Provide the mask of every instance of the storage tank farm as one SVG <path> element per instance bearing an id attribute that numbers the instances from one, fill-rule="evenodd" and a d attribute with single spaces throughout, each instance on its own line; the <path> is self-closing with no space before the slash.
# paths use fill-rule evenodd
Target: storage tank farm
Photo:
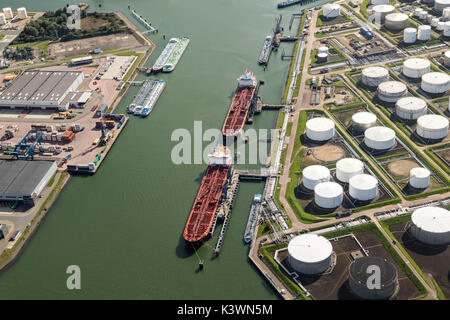
<path id="1" fill-rule="evenodd" d="M 445 138 L 448 134 L 449 124 L 449 120 L 445 117 L 440 115 L 432 114 L 429 114 L 421 116 L 417 119 L 417 124 L 416 131 L 417 135 L 425 139 L 435 140 L 439 140 Z"/>
<path id="2" fill-rule="evenodd" d="M 361 299 L 370 300 L 385 300 L 390 298 L 396 291 L 398 287 L 398 276 L 396 268 L 388 261 L 378 257 L 370 256 L 367 256 L 354 260 L 349 267 L 349 287 L 352 293 Z M 373 273 L 366 271 L 372 266 L 378 266 L 380 271 L 380 287 L 371 288 L 367 285 L 368 279 Z"/>
<path id="3" fill-rule="evenodd" d="M 433 94 L 442 94 L 446 92 L 450 89 L 450 77 L 448 74 L 441 72 L 430 72 L 425 74 L 421 78 L 421 89 L 428 93 Z"/>
<path id="4" fill-rule="evenodd" d="M 325 237 L 318 235 L 309 233 L 297 236 L 291 239 L 288 245 L 288 260 L 291 267 L 296 271 L 301 274 L 311 275 L 320 274 L 326 271 L 331 266 L 333 250 L 331 243 Z"/>
<path id="5" fill-rule="evenodd" d="M 336 178 L 340 181 L 344 183 L 349 183 L 350 178 L 357 175 L 365 173 L 364 172 L 364 165 L 362 161 L 358 159 L 352 158 L 345 158 L 338 160 L 336 163 Z"/>
<path id="6" fill-rule="evenodd" d="M 361 80 L 363 84 L 369 87 L 376 87 L 389 79 L 389 74 L 387 69 L 382 67 L 375 66 L 373 67 L 368 67 L 363 69 L 362 72 L 362 76 Z"/>
<path id="7" fill-rule="evenodd" d="M 385 16 L 385 27 L 390 30 L 396 31 L 405 29 L 408 25 L 408 17 L 406 14 L 400 13 L 391 13 Z"/>
<path id="8" fill-rule="evenodd" d="M 333 121 L 327 118 L 323 117 L 318 117 L 308 120 L 306 123 L 306 136 L 310 139 L 314 141 L 326 141 L 330 139 L 334 136 L 335 132 L 335 125 Z"/>
<path id="9" fill-rule="evenodd" d="M 321 208 L 326 209 L 334 209 L 338 207 L 342 204 L 343 198 L 343 189 L 341 185 L 335 182 L 328 181 L 330 182 L 322 182 L 317 184 L 314 189 L 314 200 L 316 205 Z"/>
<path id="10" fill-rule="evenodd" d="M 310 165 L 312 166 L 307 166 L 303 171 L 302 173 L 303 179 L 302 183 L 305 188 L 309 190 L 314 190 L 315 187 L 318 183 L 330 181 L 330 171 L 327 167 L 319 165 Z"/>
<path id="11" fill-rule="evenodd" d="M 328 19 L 330 19 L 338 17 L 340 14 L 340 5 L 331 3 L 332 4 L 327 4 L 323 6 L 323 16 L 327 18 Z"/>
<path id="12" fill-rule="evenodd" d="M 422 41 L 426 41 L 430 40 L 431 34 L 431 27 L 428 25 L 421 25 L 418 27 L 417 40 Z M 445 24 L 444 27 L 445 29 Z"/>
<path id="13" fill-rule="evenodd" d="M 444 64 L 446 67 L 450 67 L 450 50 L 449 50 L 445 52 L 444 55 Z"/>
<path id="14" fill-rule="evenodd" d="M 425 189 L 429 186 L 430 182 L 430 172 L 427 168 L 418 167 L 410 170 L 410 174 L 409 183 L 410 186 L 416 189 Z"/>
<path id="15" fill-rule="evenodd" d="M 352 131 L 355 133 L 362 133 L 367 129 L 371 127 L 376 125 L 377 119 L 376 115 L 372 113 L 368 112 L 358 112 L 352 115 Z"/>
<path id="16" fill-rule="evenodd" d="M 377 5 L 373 6 L 372 10 L 375 17 L 375 22 L 382 24 L 385 23 L 385 17 L 389 14 L 393 13 L 395 9 L 392 5 L 386 4 L 380 4 L 382 5 Z"/>
<path id="17" fill-rule="evenodd" d="M 405 97 L 400 99 L 396 102 L 395 109 L 396 115 L 400 118 L 404 120 L 416 120 L 421 116 L 426 114 L 427 110 L 427 106 L 426 101 L 420 98 L 416 97 Z"/>
<path id="18" fill-rule="evenodd" d="M 399 99 L 406 95 L 407 91 L 407 88 L 405 84 L 399 81 L 385 81 L 378 86 L 377 90 L 378 98 L 382 101 L 389 103 L 394 103 Z"/>
<path id="19" fill-rule="evenodd" d="M 444 8 L 449 7 L 450 7 L 450 0 L 435 0 L 434 3 L 433 9 L 438 13 L 443 13 Z"/>
<path id="20" fill-rule="evenodd" d="M 420 58 L 409 58 L 411 59 L 406 59 L 403 63 L 403 68 L 402 73 L 407 77 L 416 79 L 420 78 L 425 74 L 430 72 L 430 61 L 426 59 Z"/>
<path id="21" fill-rule="evenodd" d="M 404 31 L 404 35 L 403 39 L 404 43 L 411 44 L 416 42 L 417 34 L 417 30 L 414 28 L 405 28 Z"/>
<path id="22" fill-rule="evenodd" d="M 377 150 L 387 150 L 393 147 L 395 143 L 396 136 L 395 131 L 389 128 L 381 126 L 376 126 L 368 129 L 364 132 L 364 142 L 366 146 L 372 149 Z"/>
<path id="23" fill-rule="evenodd" d="M 373 200 L 377 196 L 378 192 L 378 180 L 371 175 L 367 174 L 359 174 L 354 176 L 349 179 L 349 193 L 352 198 L 356 200 L 363 201 Z"/>
<path id="24" fill-rule="evenodd" d="M 436 245 L 438 246 L 450 244 L 450 211 L 439 207 L 427 206 L 415 210 L 411 216 L 411 223 L 409 231 L 412 237 L 423 243 L 430 245 Z"/>

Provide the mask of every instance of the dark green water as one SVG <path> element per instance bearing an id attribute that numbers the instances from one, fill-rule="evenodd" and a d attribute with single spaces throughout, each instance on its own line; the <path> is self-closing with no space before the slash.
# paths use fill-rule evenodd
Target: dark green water
<path id="1" fill-rule="evenodd" d="M 246 0 L 169 0 L 136 1 L 104 0 L 102 10 L 120 10 L 136 23 L 127 10 L 128 3 L 160 29 L 159 34 L 150 37 L 159 45 L 148 63 L 153 63 L 165 44 L 161 37 L 188 36 L 192 41 L 173 74 L 159 76 L 167 81 L 167 86 L 151 115 L 147 119 L 132 118 L 95 176 L 72 178 L 18 259 L 7 269 L 0 272 L 0 299 L 203 299 L 274 299 L 279 298 L 247 259 L 248 247 L 243 244 L 242 239 L 253 194 L 263 191 L 263 183 L 242 183 L 220 257 L 212 260 L 212 251 L 217 235 L 197 252 L 205 262 L 205 270 L 196 273 L 198 258 L 185 248 L 182 232 L 206 165 L 172 165 L 170 154 L 175 142 L 170 141 L 172 130 L 179 128 L 192 129 L 194 120 L 202 120 L 204 129 L 221 127 L 238 77 L 247 67 L 256 73 L 257 78 L 267 81 L 259 92 L 266 103 L 278 103 L 281 95 L 289 63 L 280 59 L 281 49 L 272 56 L 266 72 L 256 64 L 264 37 L 272 31 L 276 14 L 283 13 L 283 25 L 287 31 L 291 12 L 298 11 L 299 6 L 280 11 L 276 10 L 276 1 Z M 53 10 L 66 4 L 67 0 L 19 0 L 30 11 Z M 73 264 L 81 267 L 81 290 L 67 290 L 66 285 L 66 267 Z M 264 112 L 255 118 L 254 128 L 274 128 L 276 112 Z M 139 88 L 133 87 L 118 108 L 123 111 Z M 17 0 L 1 0 L 2 6 L 18 7 Z M 91 10 L 98 9 L 96 1 L 88 1 Z M 293 44 L 282 44 L 289 53 Z"/>

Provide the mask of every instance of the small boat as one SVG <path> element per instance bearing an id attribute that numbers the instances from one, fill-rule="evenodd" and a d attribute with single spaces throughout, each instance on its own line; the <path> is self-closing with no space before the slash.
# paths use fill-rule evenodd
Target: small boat
<path id="1" fill-rule="evenodd" d="M 253 199 L 247 224 L 244 235 L 244 242 L 247 244 L 251 242 L 252 242 L 256 228 L 261 207 L 262 195 L 260 194 L 255 194 Z"/>

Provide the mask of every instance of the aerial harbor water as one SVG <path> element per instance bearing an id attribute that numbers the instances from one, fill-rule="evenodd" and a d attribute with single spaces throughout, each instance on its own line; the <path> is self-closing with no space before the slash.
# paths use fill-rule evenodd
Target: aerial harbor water
<path id="1" fill-rule="evenodd" d="M 221 128 L 230 103 L 230 96 L 236 86 L 236 78 L 249 68 L 257 78 L 264 80 L 259 93 L 265 103 L 279 103 L 290 62 L 281 60 L 282 48 L 291 53 L 293 43 L 281 43 L 279 50 L 274 51 L 266 70 L 257 64 L 262 42 L 273 30 L 276 15 L 283 14 L 283 26 L 287 35 L 295 34 L 298 22 L 288 31 L 289 20 L 292 13 L 299 12 L 302 7 L 298 5 L 278 10 L 277 1 L 239 0 L 218 1 L 200 0 L 151 1 L 141 0 L 130 1 L 104 0 L 100 9 L 97 1 L 86 1 L 91 11 L 120 11 L 140 29 L 145 30 L 132 15 L 128 5 L 148 20 L 158 29 L 158 33 L 146 35 L 158 45 L 145 66 L 152 66 L 169 40 L 174 37 L 188 37 L 190 42 L 175 70 L 169 74 L 159 73 L 156 78 L 165 80 L 167 84 L 150 116 L 146 118 L 132 117 L 100 169 L 94 176 L 76 176 L 72 178 L 16 261 L 0 273 L 0 299 L 263 299 L 279 299 L 278 295 L 247 259 L 248 248 L 242 240 L 254 194 L 263 192 L 263 183 L 241 183 L 224 244 L 219 257 L 212 259 L 216 235 L 195 254 L 187 248 L 182 237 L 182 232 L 206 165 L 174 165 L 171 160 L 171 151 L 176 142 L 171 142 L 171 133 L 178 128 L 186 128 L 193 134 L 194 121 L 202 121 L 203 130 L 210 128 Z M 54 10 L 68 4 L 63 0 L 21 0 L 21 5 L 32 11 Z M 82 271 L 81 290 L 68 290 L 66 286 L 66 270 L 69 265 L 78 265 Z M 274 128 L 277 117 L 276 111 L 265 111 L 254 118 L 253 128 Z M 132 86 L 118 108 L 119 113 L 124 113 L 139 89 Z M 1 5 L 16 7 L 16 0 L 3 0 Z M 199 259 L 205 260 L 205 268 L 201 272 L 197 271 Z M 311 6 L 327 2 L 327 0 L 307 3 Z M 146 80 L 146 75 L 140 74 L 136 80 Z"/>

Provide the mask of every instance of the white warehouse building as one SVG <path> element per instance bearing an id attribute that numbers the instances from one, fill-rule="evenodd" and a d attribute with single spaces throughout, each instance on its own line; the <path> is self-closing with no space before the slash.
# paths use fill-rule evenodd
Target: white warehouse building
<path id="1" fill-rule="evenodd" d="M 288 260 L 291 267 L 298 272 L 302 274 L 306 274 L 310 275 L 323 273 L 331 266 L 333 249 L 329 240 L 322 236 L 309 233 L 310 234 L 305 234 L 294 237 L 289 243 L 288 248 Z"/>

